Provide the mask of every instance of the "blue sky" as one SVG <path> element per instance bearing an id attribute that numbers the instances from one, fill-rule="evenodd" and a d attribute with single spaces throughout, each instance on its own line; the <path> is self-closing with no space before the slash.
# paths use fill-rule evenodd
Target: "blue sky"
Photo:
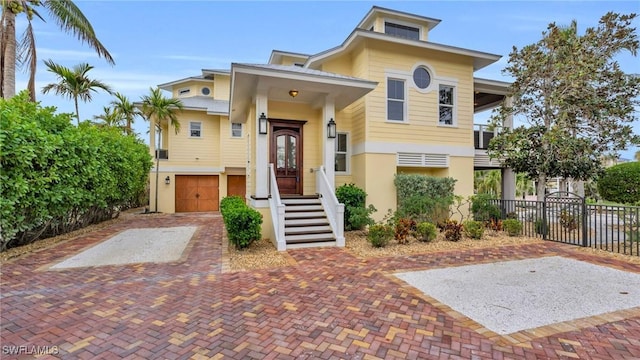
<path id="1" fill-rule="evenodd" d="M 501 71 L 513 46 L 522 47 L 537 41 L 550 22 L 565 25 L 576 19 L 580 30 L 596 25 L 600 17 L 609 11 L 623 13 L 640 12 L 640 1 L 536 1 L 391 1 L 381 2 L 359 1 L 323 1 L 319 2 L 297 1 L 224 2 L 219 1 L 75 1 L 91 22 L 99 38 L 116 60 L 116 66 L 110 66 L 88 47 L 60 31 L 53 21 L 35 21 L 38 60 L 37 89 L 56 80 L 46 69 L 42 60 L 50 59 L 68 67 L 85 61 L 95 66 L 90 75 L 105 82 L 136 101 L 152 86 L 181 78 L 200 74 L 200 69 L 230 68 L 230 62 L 267 63 L 272 49 L 313 54 L 338 45 L 344 40 L 372 6 L 376 5 L 443 20 L 428 36 L 434 42 L 503 55 L 500 61 L 476 73 L 478 77 L 510 81 Z M 109 104 L 111 96 L 98 94 L 90 104 L 80 104 L 80 117 L 87 120 L 102 112 L 102 107 Z M 56 105 L 60 111 L 73 112 L 73 102 L 59 97 L 38 93 L 38 99 L 45 105 Z M 640 61 L 627 53 L 618 57 L 623 70 L 629 73 L 640 73 Z M 136 121 L 136 131 L 146 139 L 147 124 L 140 119 Z M 26 74 L 17 74 L 17 90 L 26 88 Z M 475 122 L 485 122 L 488 112 L 476 116 Z M 23 18 L 17 22 L 19 36 L 26 23 Z M 636 147 L 621 154 L 632 159 Z M 636 133 L 640 133 L 640 123 L 635 123 Z M 640 20 L 633 24 L 640 28 Z"/>

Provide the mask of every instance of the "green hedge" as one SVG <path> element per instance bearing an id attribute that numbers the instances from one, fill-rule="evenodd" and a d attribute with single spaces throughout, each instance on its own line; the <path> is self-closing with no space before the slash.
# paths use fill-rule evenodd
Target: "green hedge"
<path id="1" fill-rule="evenodd" d="M 374 224 L 374 222 L 370 215 L 377 210 L 372 205 L 365 207 L 367 192 L 353 184 L 345 184 L 340 186 L 336 190 L 336 196 L 339 202 L 345 204 L 344 215 L 344 226 L 346 231 L 355 230 L 362 230 L 365 226 Z"/>
<path id="2" fill-rule="evenodd" d="M 24 92 L 9 100 L 0 99 L 0 250 L 22 245 L 44 238 L 61 234 L 114 217 L 123 209 L 140 205 L 138 200 L 144 198 L 149 171 L 152 165 L 148 147 L 135 137 L 122 135 L 117 129 L 98 128 L 84 122 L 78 127 L 72 126 L 70 114 L 57 114 L 54 107 L 43 108 L 39 103 L 30 102 Z"/>
<path id="3" fill-rule="evenodd" d="M 599 179 L 597 185 L 600 196 L 605 200 L 620 203 L 632 205 L 640 205 L 640 162 L 636 161 L 616 165 L 606 169 L 604 174 Z"/>
<path id="4" fill-rule="evenodd" d="M 261 232 L 262 216 L 258 211 L 247 206 L 244 199 L 238 196 L 225 197 L 221 200 L 220 209 L 227 232 L 230 243 L 234 245 L 237 249 L 243 249 L 248 247 L 252 242 L 261 239 Z"/>
<path id="5" fill-rule="evenodd" d="M 438 223 L 444 221 L 449 218 L 449 208 L 454 202 L 454 188 L 456 180 L 449 177 L 442 178 L 416 174 L 396 174 L 394 181 L 397 191 L 398 216 L 413 219 L 420 222 L 425 222 Z"/>

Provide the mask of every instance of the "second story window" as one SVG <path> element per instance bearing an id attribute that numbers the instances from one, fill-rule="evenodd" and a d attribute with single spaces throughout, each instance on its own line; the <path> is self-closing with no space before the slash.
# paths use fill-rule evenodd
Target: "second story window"
<path id="1" fill-rule="evenodd" d="M 184 96 L 189 95 L 190 91 L 190 89 L 188 88 L 183 88 L 178 90 L 178 95 L 180 96 Z"/>
<path id="2" fill-rule="evenodd" d="M 200 138 L 202 134 L 202 123 L 200 122 L 190 122 L 190 137 L 195 138 Z"/>
<path id="3" fill-rule="evenodd" d="M 455 103 L 454 94 L 454 87 L 446 85 L 439 85 L 439 125 L 454 125 L 454 107 Z"/>
<path id="4" fill-rule="evenodd" d="M 393 79 L 389 78 L 387 81 L 387 120 L 394 121 L 405 121 L 405 80 Z"/>
<path id="5" fill-rule="evenodd" d="M 231 126 L 231 136 L 234 138 L 241 138 L 242 136 L 242 124 L 240 123 L 232 123 Z"/>
<path id="6" fill-rule="evenodd" d="M 389 22 L 385 22 L 385 33 L 391 35 L 395 36 L 409 39 L 414 40 L 419 40 L 420 36 L 420 32 L 419 28 L 398 24 Z"/>

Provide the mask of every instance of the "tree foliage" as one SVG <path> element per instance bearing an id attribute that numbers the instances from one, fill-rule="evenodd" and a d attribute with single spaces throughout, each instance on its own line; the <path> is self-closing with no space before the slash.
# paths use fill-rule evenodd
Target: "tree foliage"
<path id="1" fill-rule="evenodd" d="M 26 91 L 9 100 L 0 99 L 0 142 L 1 146 L 0 158 L 0 250 L 28 243 L 38 239 L 63 233 L 116 216 L 121 209 L 139 205 L 140 195 L 144 193 L 151 164 L 147 146 L 133 137 L 123 135 L 115 129 L 96 127 L 84 122 L 80 127 L 70 126 L 70 114 L 56 114 L 53 107 L 42 108 L 39 103 L 30 102 Z"/>
<path id="2" fill-rule="evenodd" d="M 492 124 L 502 126 L 513 117 L 522 117 L 528 125 L 505 130 L 490 143 L 488 152 L 491 157 L 503 159 L 505 165 L 538 180 L 538 196 L 543 196 L 547 178 L 558 176 L 586 180 L 595 177 L 602 169 L 600 158 L 604 155 L 626 149 L 630 144 L 639 143 L 640 138 L 632 132 L 632 124 L 636 119 L 634 113 L 640 91 L 640 78 L 624 74 L 614 57 L 626 50 L 635 56 L 639 46 L 636 30 L 630 25 L 636 14 L 624 15 L 609 12 L 601 18 L 598 26 L 587 28 L 583 35 L 579 35 L 575 20 L 569 27 L 560 27 L 552 23 L 548 27 L 540 41 L 517 50 L 515 46 L 509 57 L 509 64 L 503 72 L 515 78 L 508 95 L 512 101 L 507 101 L 492 115 Z"/>
<path id="3" fill-rule="evenodd" d="M 629 162 L 616 165 L 606 169 L 604 173 L 598 180 L 597 184 L 599 193 L 602 198 L 609 201 L 632 205 L 636 204 L 640 205 L 640 162 Z"/>

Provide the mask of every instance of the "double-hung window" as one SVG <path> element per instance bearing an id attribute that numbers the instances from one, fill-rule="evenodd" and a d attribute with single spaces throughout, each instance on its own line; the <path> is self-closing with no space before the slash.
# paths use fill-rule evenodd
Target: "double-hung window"
<path id="1" fill-rule="evenodd" d="M 190 122 L 190 137 L 195 138 L 200 138 L 202 134 L 202 130 L 201 132 L 202 127 L 202 123 L 200 122 Z"/>
<path id="2" fill-rule="evenodd" d="M 231 136 L 234 138 L 238 138 L 242 137 L 242 124 L 240 123 L 232 123 L 231 126 Z"/>
<path id="3" fill-rule="evenodd" d="M 394 121 L 405 121 L 405 82 L 404 80 L 388 78 L 387 81 L 387 120 Z"/>
<path id="4" fill-rule="evenodd" d="M 439 85 L 439 125 L 454 125 L 454 115 L 455 97 L 454 99 L 455 91 L 453 86 L 445 85 Z"/>
<path id="5" fill-rule="evenodd" d="M 348 133 L 337 133 L 335 144 L 335 172 L 348 172 Z"/>

